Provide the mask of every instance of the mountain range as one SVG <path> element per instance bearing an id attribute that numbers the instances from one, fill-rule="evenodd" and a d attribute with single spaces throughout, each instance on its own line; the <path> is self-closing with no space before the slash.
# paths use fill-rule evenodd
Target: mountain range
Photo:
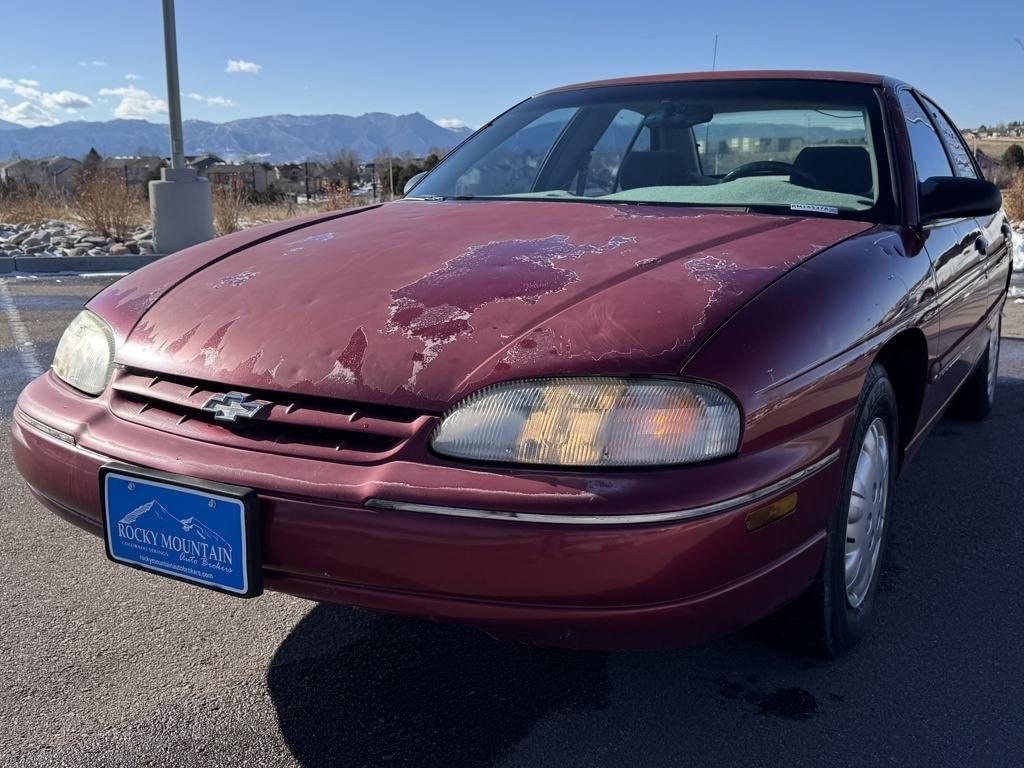
<path id="1" fill-rule="evenodd" d="M 447 129 L 418 113 L 400 115 L 369 113 L 359 116 L 334 114 L 301 116 L 277 115 L 242 119 L 221 123 L 193 120 L 185 121 L 183 128 L 186 154 L 213 153 L 230 162 L 253 157 L 273 164 L 328 157 L 344 150 L 351 150 L 363 159 L 371 159 L 386 151 L 399 155 L 407 153 L 421 157 L 433 149 L 449 150 L 471 132 L 469 128 Z M 48 126 L 28 128 L 0 120 L 0 161 L 16 157 L 30 158 L 58 155 L 80 158 L 93 147 L 103 156 L 147 154 L 166 155 L 168 150 L 168 126 L 141 120 L 116 119 L 102 122 L 74 121 Z"/>

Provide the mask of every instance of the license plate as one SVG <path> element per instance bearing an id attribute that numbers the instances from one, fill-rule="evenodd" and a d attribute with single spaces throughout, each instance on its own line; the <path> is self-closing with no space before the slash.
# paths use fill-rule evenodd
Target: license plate
<path id="1" fill-rule="evenodd" d="M 252 490 L 113 464 L 101 468 L 100 479 L 106 554 L 114 562 L 238 596 L 252 597 L 262 593 L 258 520 L 255 494 Z"/>

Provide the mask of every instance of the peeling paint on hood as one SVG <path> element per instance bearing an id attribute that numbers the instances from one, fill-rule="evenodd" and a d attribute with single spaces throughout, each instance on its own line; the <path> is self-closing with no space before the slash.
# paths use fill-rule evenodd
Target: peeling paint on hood
<path id="1" fill-rule="evenodd" d="M 862 222 L 683 209 L 530 201 L 406 202 L 312 224 L 278 237 L 264 238 L 225 257 L 217 257 L 175 279 L 167 267 L 149 283 L 138 278 L 115 302 L 101 296 L 99 305 L 137 313 L 137 323 L 119 350 L 119 362 L 151 370 L 196 378 L 238 388 L 279 390 L 440 411 L 479 385 L 510 377 L 592 373 L 672 374 L 678 371 L 688 352 L 754 293 L 819 250 L 872 226 Z"/>

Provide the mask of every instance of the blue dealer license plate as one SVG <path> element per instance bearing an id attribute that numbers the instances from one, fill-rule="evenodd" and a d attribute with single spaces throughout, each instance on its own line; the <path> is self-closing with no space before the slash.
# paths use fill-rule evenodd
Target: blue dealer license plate
<path id="1" fill-rule="evenodd" d="M 111 561 L 238 596 L 250 597 L 260 594 L 262 587 L 255 492 L 244 488 L 189 479 L 169 474 L 114 464 L 102 467 L 100 478 L 106 552 Z"/>

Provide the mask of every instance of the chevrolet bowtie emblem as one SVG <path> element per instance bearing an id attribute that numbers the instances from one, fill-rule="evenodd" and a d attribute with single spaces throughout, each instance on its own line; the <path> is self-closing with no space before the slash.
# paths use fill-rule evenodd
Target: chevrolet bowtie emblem
<path id="1" fill-rule="evenodd" d="M 241 392 L 232 391 L 225 393 L 213 395 L 205 402 L 201 409 L 202 411 L 213 414 L 216 420 L 231 422 L 236 422 L 239 418 L 250 419 L 256 416 L 262 409 L 271 405 L 268 401 L 253 399 L 251 395 Z"/>

